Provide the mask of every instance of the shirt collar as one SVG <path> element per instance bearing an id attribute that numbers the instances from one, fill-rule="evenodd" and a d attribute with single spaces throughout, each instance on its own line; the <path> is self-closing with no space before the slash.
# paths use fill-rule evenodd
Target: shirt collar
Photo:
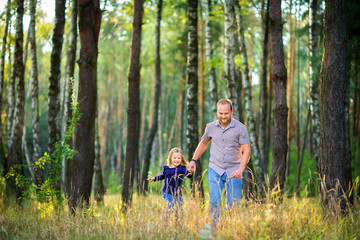
<path id="1" fill-rule="evenodd" d="M 224 128 L 227 129 L 231 127 L 235 127 L 235 122 L 233 118 L 231 118 L 231 120 L 229 124 Z M 220 120 L 216 120 L 216 125 L 222 127 L 219 121 Z"/>

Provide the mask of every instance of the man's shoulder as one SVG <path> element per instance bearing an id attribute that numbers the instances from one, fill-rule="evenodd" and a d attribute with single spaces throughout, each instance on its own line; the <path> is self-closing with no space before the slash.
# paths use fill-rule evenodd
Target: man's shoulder
<path id="1" fill-rule="evenodd" d="M 231 123 L 232 121 L 232 124 L 236 127 L 238 127 L 242 129 L 242 128 L 246 128 L 246 127 L 243 123 L 236 119 L 232 118 Z"/>

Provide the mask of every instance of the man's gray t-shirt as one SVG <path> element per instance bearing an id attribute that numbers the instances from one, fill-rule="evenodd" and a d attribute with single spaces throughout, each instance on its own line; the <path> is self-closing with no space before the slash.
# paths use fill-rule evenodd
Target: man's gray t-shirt
<path id="1" fill-rule="evenodd" d="M 241 160 L 240 144 L 249 144 L 249 138 L 247 129 L 244 124 L 237 120 L 232 118 L 230 123 L 224 128 L 220 124 L 219 120 L 214 121 L 206 125 L 205 131 L 201 139 L 206 142 L 211 141 L 209 167 L 221 176 L 225 171 L 229 177 L 238 168 Z"/>

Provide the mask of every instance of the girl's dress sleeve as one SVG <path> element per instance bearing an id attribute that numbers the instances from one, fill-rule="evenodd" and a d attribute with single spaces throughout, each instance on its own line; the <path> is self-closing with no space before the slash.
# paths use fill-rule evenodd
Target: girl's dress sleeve
<path id="1" fill-rule="evenodd" d="M 192 173 L 189 171 L 188 171 L 186 166 L 184 166 L 182 170 L 183 170 L 183 173 L 185 177 L 191 178 L 192 177 Z"/>
<path id="2" fill-rule="evenodd" d="M 165 178 L 165 170 L 167 166 L 163 166 L 163 173 L 162 174 L 155 177 L 155 181 L 158 181 L 166 179 Z"/>

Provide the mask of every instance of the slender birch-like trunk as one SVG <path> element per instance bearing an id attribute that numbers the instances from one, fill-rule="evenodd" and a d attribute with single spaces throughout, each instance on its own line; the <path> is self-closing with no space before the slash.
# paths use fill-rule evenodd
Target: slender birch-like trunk
<path id="1" fill-rule="evenodd" d="M 252 159 L 256 169 L 258 187 L 262 188 L 265 184 L 263 165 L 261 155 L 259 148 L 257 139 L 256 134 L 256 125 L 254 116 L 253 111 L 251 96 L 251 88 L 250 81 L 248 60 L 244 34 L 244 29 L 241 12 L 241 7 L 238 0 L 236 0 L 235 5 L 237 9 L 237 20 L 239 32 L 239 39 L 241 51 L 242 66 L 242 70 L 244 75 L 243 80 L 245 107 L 247 114 L 247 126 L 249 131 L 250 139 L 251 152 L 254 157 Z"/>
<path id="2" fill-rule="evenodd" d="M 14 81 L 17 79 L 17 93 L 16 102 L 13 119 L 9 119 L 9 121 L 13 121 L 12 126 L 11 132 L 10 141 L 8 152 L 8 158 L 7 169 L 5 169 L 5 174 L 12 170 L 14 171 L 15 175 L 24 175 L 24 171 L 23 168 L 14 167 L 18 165 L 22 165 L 22 140 L 24 121 L 24 108 L 25 102 L 24 79 L 23 49 L 23 24 L 24 4 L 24 0 L 17 0 L 17 8 L 15 46 L 15 53 L 12 76 Z M 16 195 L 17 202 L 19 203 L 24 189 L 20 186 L 15 183 L 15 177 L 6 178 L 6 192 L 7 196 Z"/>
<path id="3" fill-rule="evenodd" d="M 31 101 L 32 115 L 32 123 L 33 145 L 33 162 L 35 162 L 41 157 L 40 134 L 39 108 L 39 92 L 38 73 L 37 66 L 36 43 L 36 33 L 35 29 L 36 23 L 36 10 L 37 0 L 31 0 L 30 3 L 30 47 L 31 69 L 30 78 L 32 93 Z M 39 168 L 34 171 L 35 179 L 35 183 L 38 187 L 43 183 L 43 170 Z"/>
<path id="4" fill-rule="evenodd" d="M 3 97 L 4 88 L 5 76 L 5 58 L 7 46 L 7 37 L 9 30 L 9 26 L 11 15 L 10 16 L 11 4 L 11 0 L 7 1 L 6 9 L 6 13 L 5 26 L 3 38 L 2 43 L 1 62 L 0 63 L 0 113 L 2 113 Z M 4 141 L 2 131 L 3 133 L 3 124 L 0 118 L 0 163 L 4 170 L 8 168 L 6 167 L 7 161 L 5 151 Z M 10 52 L 9 55 L 11 55 Z"/>
<path id="5" fill-rule="evenodd" d="M 210 98 L 210 102 L 212 118 L 216 119 L 216 116 L 217 108 L 216 108 L 218 100 L 217 90 L 217 86 L 215 68 L 212 66 L 211 61 L 213 57 L 213 52 L 212 41 L 213 43 L 212 20 L 213 15 L 212 12 L 212 0 L 207 0 L 206 18 L 205 33 L 206 54 L 207 72 L 207 76 L 209 89 L 208 90 Z"/>
<path id="6" fill-rule="evenodd" d="M 228 97 L 233 103 L 234 109 L 238 109 L 238 105 L 241 104 L 238 100 L 238 95 L 239 89 L 236 88 L 236 84 L 237 78 L 236 80 L 235 57 L 235 35 L 236 25 L 235 21 L 236 21 L 235 15 L 234 0 L 225 0 L 224 9 L 224 13 L 225 19 L 224 24 L 225 40 L 224 59 L 225 57 L 224 64 L 224 72 L 227 85 L 227 89 Z M 239 117 L 241 113 L 235 111 L 234 116 L 236 119 L 240 119 Z"/>
<path id="7" fill-rule="evenodd" d="M 267 115 L 269 106 L 268 101 L 267 78 L 267 73 L 268 51 L 269 27 L 268 25 L 269 21 L 269 0 L 263 0 L 262 23 L 262 32 L 263 36 L 262 43 L 261 78 L 260 95 L 261 95 L 260 118 L 260 132 L 259 136 L 260 136 L 259 142 L 260 142 L 259 146 L 263 162 L 264 175 L 268 173 L 268 165 L 269 157 L 268 159 L 269 151 L 269 144 L 267 140 Z"/>
<path id="8" fill-rule="evenodd" d="M 318 12 L 318 8 L 319 4 L 318 0 L 310 0 L 309 17 L 309 48 L 310 62 L 309 66 L 310 86 L 310 96 L 311 118 L 311 134 L 312 140 L 311 145 L 314 152 L 314 156 L 316 164 L 317 171 L 319 171 L 320 131 L 320 116 L 319 93 L 319 82 L 321 62 L 321 57 L 319 54 L 319 40 L 320 32 L 319 34 Z"/>

